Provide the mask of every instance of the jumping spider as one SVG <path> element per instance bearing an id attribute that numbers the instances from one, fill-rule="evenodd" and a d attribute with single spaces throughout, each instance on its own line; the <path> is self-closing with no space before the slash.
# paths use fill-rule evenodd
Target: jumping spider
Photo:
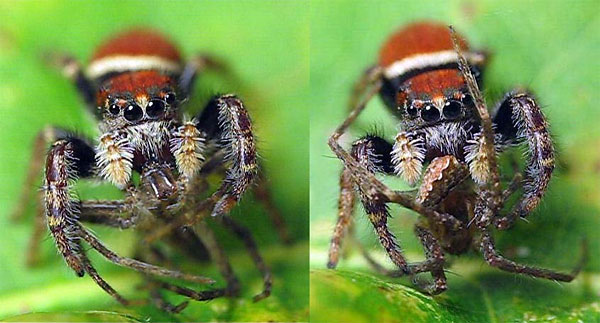
<path id="1" fill-rule="evenodd" d="M 380 53 L 378 65 L 369 69 L 357 84 L 352 98 L 350 114 L 329 138 L 329 147 L 344 164 L 340 180 L 339 214 L 330 246 L 328 268 L 335 268 L 338 262 L 340 245 L 350 225 L 356 194 L 360 200 L 387 254 L 399 270 L 388 271 L 368 257 L 368 261 L 383 273 L 397 277 L 407 275 L 415 278 L 417 273 L 430 272 L 434 282 L 420 286 L 428 294 L 439 294 L 447 289 L 444 267 L 446 253 L 461 254 L 478 244 L 487 263 L 502 270 L 565 282 L 573 280 L 581 269 L 585 256 L 576 268 L 569 274 L 519 264 L 505 258 L 496 250 L 492 236 L 493 227 L 503 230 L 511 227 L 519 217 L 525 217 L 536 208 L 545 192 L 554 168 L 554 150 L 546 119 L 534 98 L 522 90 L 512 91 L 496 106 L 494 118 L 490 117 L 477 85 L 488 58 L 485 53 L 469 50 L 468 44 L 444 26 L 435 23 L 421 22 L 409 25 L 395 33 L 385 44 Z M 391 143 L 376 135 L 368 135 L 354 142 L 349 154 L 337 142 L 377 92 L 394 115 L 399 118 L 402 130 Z M 414 230 L 424 248 L 426 261 L 414 263 L 407 262 L 386 223 L 390 215 L 387 203 L 397 203 L 422 215 Z M 502 190 L 496 163 L 496 153 L 526 141 L 531 154 L 523 177 L 515 168 L 516 175 L 506 189 Z M 416 194 L 392 190 L 375 177 L 377 173 L 398 176 L 412 184 L 422 181 Z M 522 186 L 523 194 L 508 214 L 502 215 L 501 211 L 508 198 Z M 422 176 L 423 164 L 429 164 Z"/>
<path id="2" fill-rule="evenodd" d="M 188 98 L 197 75 L 209 67 L 224 73 L 225 66 L 206 56 L 197 56 L 184 65 L 177 48 L 160 33 L 144 29 L 134 29 L 111 38 L 99 47 L 85 70 L 69 55 L 51 55 L 50 61 L 60 67 L 65 75 L 74 82 L 92 114 L 98 119 L 101 134 L 95 147 L 91 141 L 68 131 L 49 126 L 38 135 L 24 190 L 14 217 L 19 217 L 30 199 L 31 188 L 42 168 L 42 158 L 47 145 L 53 143 L 47 153 L 42 193 L 44 202 L 30 247 L 29 263 L 37 260 L 36 248 L 44 230 L 44 218 L 61 255 L 78 276 L 88 275 L 103 289 L 123 305 L 133 304 L 104 281 L 91 264 L 82 246 L 83 241 L 112 262 L 139 271 L 148 279 L 152 303 L 170 312 L 180 312 L 189 302 L 171 305 L 161 297 L 160 289 L 168 290 L 198 301 L 239 294 L 239 283 L 222 249 L 206 222 L 206 212 L 211 214 L 210 220 L 220 223 L 241 239 L 263 277 L 264 288 L 255 301 L 269 296 L 272 282 L 271 274 L 261 257 L 250 232 L 227 215 L 259 175 L 254 137 L 249 115 L 241 100 L 233 95 L 214 96 L 195 119 L 184 120 L 180 107 Z M 203 258 L 208 254 L 216 263 L 227 284 L 226 288 L 214 288 L 200 292 L 151 278 L 156 275 L 195 283 L 212 284 L 212 279 L 152 265 L 146 262 L 165 258 L 156 246 L 145 244 L 134 260 L 122 257 L 106 248 L 81 222 L 94 223 L 122 229 L 137 228 L 149 242 L 162 237 L 173 246 L 178 246 L 180 251 Z M 78 178 L 95 178 L 111 182 L 125 193 L 124 200 L 80 201 L 73 188 Z M 203 200 L 202 195 L 208 187 L 207 176 L 212 173 L 225 173 L 225 178 L 216 192 Z M 282 223 L 273 208 L 264 182 L 254 189 L 258 199 L 264 202 L 276 222 Z M 139 173 L 139 181 L 131 176 L 135 172 Z"/>

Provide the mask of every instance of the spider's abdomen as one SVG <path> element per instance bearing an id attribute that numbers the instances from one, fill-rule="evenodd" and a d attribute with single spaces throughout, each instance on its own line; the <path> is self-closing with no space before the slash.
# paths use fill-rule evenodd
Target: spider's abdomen
<path id="1" fill-rule="evenodd" d="M 437 97 L 441 97 L 448 94 L 446 90 L 464 87 L 464 81 L 458 69 L 457 58 L 448 27 L 442 24 L 430 22 L 418 22 L 409 25 L 392 34 L 384 44 L 379 53 L 378 64 L 383 70 L 383 77 L 384 83 L 381 92 L 382 98 L 388 107 L 394 110 L 404 105 L 409 99 L 409 95 L 413 97 L 433 99 Z M 467 59 L 474 65 L 482 64 L 485 59 L 484 54 L 470 51 L 468 43 L 459 36 L 461 46 Z"/>
<path id="2" fill-rule="evenodd" d="M 87 68 L 86 73 L 91 79 L 102 79 L 111 74 L 134 71 L 149 70 L 155 70 L 170 73 L 179 73 L 182 65 L 180 53 L 173 43 L 168 40 L 165 36 L 155 31 L 147 29 L 134 29 L 129 31 L 119 34 L 109 39 L 97 48 Z"/>
<path id="3" fill-rule="evenodd" d="M 392 65 L 404 62 L 406 65 L 406 59 L 411 58 L 416 59 L 420 56 L 427 55 L 436 54 L 440 55 L 447 52 L 454 53 L 453 46 L 448 27 L 438 23 L 428 22 L 417 22 L 406 26 L 390 36 L 381 49 L 379 55 L 379 65 L 386 68 L 392 67 Z M 468 44 L 461 37 L 461 45 L 464 50 L 469 50 Z"/>

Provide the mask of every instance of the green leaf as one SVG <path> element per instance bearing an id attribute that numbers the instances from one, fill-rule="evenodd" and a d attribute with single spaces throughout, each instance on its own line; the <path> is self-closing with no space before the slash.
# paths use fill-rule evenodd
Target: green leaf
<path id="1" fill-rule="evenodd" d="M 439 303 L 431 297 L 425 296 L 411 288 L 402 285 L 389 283 L 370 275 L 351 271 L 337 270 L 324 270 L 311 270 L 311 321 L 318 322 L 330 321 L 332 317 L 341 322 L 361 321 L 370 322 L 387 322 L 397 320 L 401 318 L 409 318 L 413 321 L 427 321 L 446 322 L 463 321 L 470 317 L 465 310 L 458 308 L 446 307 Z M 330 302 L 315 301 L 318 299 L 326 299 Z"/>
<path id="2" fill-rule="evenodd" d="M 389 318 L 401 321 L 435 321 L 436 315 L 442 315 L 446 321 L 498 322 L 531 320 L 584 321 L 600 321 L 598 309 L 600 296 L 600 259 L 594 255 L 600 254 L 600 190 L 598 185 L 600 153 L 600 110 L 596 107 L 600 99 L 600 60 L 596 59 L 600 51 L 600 15 L 596 1 L 484 1 L 359 1 L 349 2 L 313 1 L 311 8 L 311 105 L 314 109 L 311 118 L 310 162 L 311 176 L 311 319 L 322 322 L 328 317 L 338 317 L 361 321 L 384 321 Z M 517 86 L 526 86 L 536 94 L 549 120 L 558 152 L 558 168 L 540 207 L 524 221 L 520 221 L 513 230 L 495 233 L 499 250 L 509 258 L 522 263 L 569 272 L 578 260 L 582 240 L 587 237 L 591 256 L 581 275 L 572 283 L 557 283 L 503 272 L 487 265 L 477 251 L 456 257 L 448 255 L 448 291 L 437 297 L 413 298 L 414 286 L 408 278 L 392 279 L 376 275 L 348 240 L 337 272 L 323 270 L 327 261 L 327 252 L 337 213 L 336 205 L 341 164 L 327 146 L 327 139 L 348 114 L 347 103 L 353 84 L 367 67 L 375 63 L 380 46 L 393 31 L 406 23 L 420 19 L 435 20 L 453 25 L 469 39 L 473 48 L 485 48 L 492 53 L 491 63 L 485 72 L 484 93 L 491 106 L 507 91 Z M 375 131 L 391 141 L 398 131 L 398 121 L 388 112 L 379 99 L 373 99 L 341 142 L 346 146 L 366 133 Z M 410 262 L 424 260 L 422 248 L 412 231 L 418 215 L 396 206 L 391 206 L 391 228 Z M 356 236 L 378 260 L 389 268 L 393 267 L 383 251 L 361 207 L 357 207 L 354 219 Z M 394 189 L 408 189 L 407 185 L 400 180 L 381 177 Z M 510 179 L 511 170 L 502 159 L 502 174 Z M 428 305 L 428 310 L 414 305 L 420 301 Z"/>
<path id="3" fill-rule="evenodd" d="M 6 322 L 144 322 L 144 321 L 128 315 L 121 314 L 116 312 L 96 311 L 89 311 L 87 312 L 75 312 L 53 313 L 34 313 L 19 315 L 3 320 Z"/>

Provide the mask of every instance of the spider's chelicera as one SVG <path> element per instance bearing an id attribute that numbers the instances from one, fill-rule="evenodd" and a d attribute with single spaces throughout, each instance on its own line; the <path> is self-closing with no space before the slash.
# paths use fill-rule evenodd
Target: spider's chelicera
<path id="1" fill-rule="evenodd" d="M 164 289 L 198 300 L 208 300 L 216 297 L 236 295 L 239 291 L 239 284 L 226 257 L 208 225 L 201 221 L 207 213 L 243 240 L 248 251 L 264 277 L 264 289 L 254 300 L 267 297 L 271 289 L 271 277 L 248 230 L 227 215 L 258 175 L 257 157 L 250 118 L 242 101 L 233 95 L 214 96 L 206 105 L 199 115 L 189 121 L 183 118 L 180 105 L 187 100 L 197 75 L 208 67 L 223 72 L 224 65 L 206 56 L 199 56 L 184 64 L 177 49 L 164 37 L 154 31 L 139 29 L 118 35 L 100 46 L 85 70 L 71 57 L 64 55 L 51 55 L 50 60 L 62 68 L 64 74 L 73 81 L 93 114 L 97 117 L 101 134 L 95 146 L 87 139 L 56 127 L 48 127 L 37 137 L 33 160 L 17 215 L 22 213 L 31 193 L 31 187 L 42 167 L 42 155 L 48 142 L 52 144 L 46 159 L 43 188 L 43 212 L 52 236 L 60 253 L 78 276 L 89 275 L 103 289 L 123 304 L 131 304 L 104 281 L 91 264 L 82 247 L 84 241 L 112 262 L 143 272 L 148 279 L 153 303 L 174 313 L 181 310 L 188 304 L 172 305 L 163 300 L 159 291 Z M 106 247 L 83 226 L 81 222 L 96 223 L 123 229 L 134 227 L 144 232 L 148 241 L 161 237 L 186 253 L 202 258 L 208 254 L 217 264 L 227 283 L 226 288 L 214 288 L 200 292 L 154 279 L 153 276 L 171 277 L 190 282 L 212 284 L 212 279 L 148 264 L 151 260 L 164 259 L 164 253 L 147 243 L 136 259 L 120 257 Z M 124 200 L 80 201 L 74 191 L 75 181 L 80 178 L 99 178 L 110 182 L 126 192 Z M 224 173 L 225 178 L 218 190 L 207 198 L 201 198 L 209 186 L 206 177 L 212 173 Z M 263 183 L 255 188 L 257 197 L 267 203 L 268 209 L 273 210 Z M 37 221 L 35 240 L 41 236 L 44 221 Z M 35 241 L 30 252 L 30 263 L 36 259 Z M 132 180 L 133 172 L 139 173 L 139 183 Z"/>
<path id="2" fill-rule="evenodd" d="M 555 163 L 554 151 L 546 119 L 535 99 L 523 90 L 510 91 L 498 104 L 493 119 L 489 116 L 478 87 L 488 57 L 484 52 L 472 51 L 464 40 L 454 37 L 446 26 L 427 22 L 410 24 L 392 35 L 381 50 L 378 64 L 368 70 L 357 84 L 351 102 L 351 113 L 329 139 L 329 145 L 344 165 L 340 181 L 339 214 L 330 247 L 328 267 L 335 268 L 338 262 L 340 245 L 351 222 L 355 199 L 358 195 L 383 248 L 399 270 L 388 271 L 365 254 L 369 262 L 382 273 L 398 276 L 430 272 L 434 280 L 431 284 L 419 284 L 426 293 L 437 294 L 447 289 L 444 267 L 446 253 L 463 254 L 474 244 L 478 244 L 486 261 L 492 266 L 511 272 L 560 281 L 572 281 L 581 268 L 586 254 L 572 273 L 566 274 L 516 263 L 501 256 L 494 245 L 491 229 L 509 229 L 519 217 L 525 217 L 538 206 L 547 188 Z M 392 143 L 376 135 L 368 135 L 354 142 L 349 154 L 337 142 L 376 93 L 400 121 L 401 131 Z M 408 264 L 387 224 L 390 215 L 386 203 L 397 203 L 423 215 L 414 229 L 424 248 L 426 261 Z M 523 176 L 517 171 L 512 182 L 503 190 L 498 176 L 496 154 L 510 147 L 524 142 L 529 146 L 529 159 Z M 413 185 L 422 180 L 416 194 L 392 190 L 376 178 L 376 174 L 398 176 Z M 501 211 L 508 198 L 522 186 L 523 194 L 510 212 L 502 216 Z"/>

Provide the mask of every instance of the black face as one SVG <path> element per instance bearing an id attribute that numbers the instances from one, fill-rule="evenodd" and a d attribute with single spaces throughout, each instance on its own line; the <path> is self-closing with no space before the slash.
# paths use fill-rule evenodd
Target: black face
<path id="1" fill-rule="evenodd" d="M 138 95 L 134 98 L 130 93 L 121 93 L 114 95 L 109 95 L 103 114 L 105 122 L 115 125 L 120 125 L 135 124 L 147 121 L 164 119 L 169 117 L 172 113 L 175 107 L 176 101 L 176 96 L 174 92 L 168 89 L 151 94 Z"/>
<path id="2" fill-rule="evenodd" d="M 405 105 L 397 108 L 401 114 L 403 122 L 408 126 L 413 127 L 419 127 L 426 126 L 442 122 L 448 122 L 460 120 L 467 118 L 470 114 L 472 103 L 470 95 L 462 93 L 457 93 L 435 101 L 427 98 L 407 98 Z"/>

